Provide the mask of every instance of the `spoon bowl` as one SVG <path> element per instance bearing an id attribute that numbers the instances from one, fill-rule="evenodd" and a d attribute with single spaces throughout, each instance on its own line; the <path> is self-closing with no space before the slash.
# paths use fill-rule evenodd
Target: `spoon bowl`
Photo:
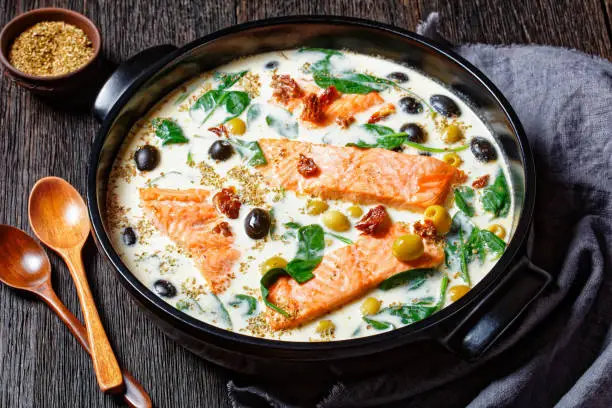
<path id="1" fill-rule="evenodd" d="M 31 225 L 35 233 L 45 244 L 54 249 L 82 247 L 90 232 L 90 225 L 86 206 L 81 196 L 75 188 L 63 179 L 56 177 L 45 177 L 37 182 L 32 189 L 29 200 L 29 213 Z"/>
<path id="2" fill-rule="evenodd" d="M 31 291 L 36 289 L 50 281 L 51 268 L 49 260 L 44 250 L 33 238 L 23 231 L 17 228 L 6 225 L 0 225 L 0 281 L 13 288 L 22 290 Z"/>
<path id="3" fill-rule="evenodd" d="M 66 325 L 84 349 L 91 355 L 92 353 L 86 329 L 83 325 L 66 307 L 54 292 L 51 283 L 51 266 L 45 250 L 29 235 L 20 229 L 6 225 L 0 225 L 0 281 L 10 287 L 34 294 L 44 301 Z M 152 404 L 148 394 L 129 372 L 123 370 L 122 374 L 126 387 L 123 397 L 129 406 L 137 408 L 150 408 Z"/>
<path id="4" fill-rule="evenodd" d="M 99 316 L 82 260 L 81 252 L 90 231 L 90 224 L 86 206 L 78 191 L 66 181 L 57 177 L 47 177 L 40 180 L 34 185 L 29 198 L 29 218 L 30 224 L 35 233 L 43 243 L 58 253 L 65 261 L 73 279 L 80 302 L 87 331 L 91 354 L 100 387 L 104 392 L 115 393 L 122 391 L 124 385 L 119 366 Z"/>

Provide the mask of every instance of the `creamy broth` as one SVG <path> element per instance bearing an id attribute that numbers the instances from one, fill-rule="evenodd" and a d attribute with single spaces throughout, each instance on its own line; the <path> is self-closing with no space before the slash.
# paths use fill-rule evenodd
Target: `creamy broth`
<path id="1" fill-rule="evenodd" d="M 287 134 L 298 136 L 290 140 L 339 146 L 358 142 L 375 143 L 379 136 L 363 126 L 381 106 L 374 106 L 354 115 L 354 123 L 345 129 L 335 123 L 325 126 L 310 126 L 299 119 L 299 110 L 292 114 L 273 101 L 272 77 L 276 74 L 288 75 L 300 83 L 315 87 L 309 66 L 323 59 L 326 54 L 316 50 L 290 50 L 263 54 L 237 60 L 191 81 L 167 96 L 133 127 L 120 150 L 110 176 L 106 221 L 113 245 L 123 261 L 141 282 L 155 293 L 169 295 L 160 297 L 183 312 L 213 325 L 247 335 L 291 341 L 316 341 L 339 340 L 376 334 L 404 326 L 401 314 L 390 312 L 396 307 L 423 304 L 435 311 L 454 302 L 453 287 L 467 285 L 473 287 L 485 276 L 499 258 L 500 252 L 484 245 L 482 262 L 476 254 L 468 265 L 469 285 L 460 270 L 443 262 L 421 282 L 416 281 L 387 290 L 375 289 L 335 310 L 297 328 L 278 330 L 269 329 L 263 315 L 269 312 L 263 301 L 260 286 L 262 263 L 276 255 L 290 261 L 295 257 L 298 245 L 294 229 L 285 227 L 288 222 L 321 225 L 327 233 L 332 232 L 322 224 L 321 215 L 309 215 L 304 209 L 313 196 L 298 194 L 261 181 L 258 167 L 249 166 L 237 152 L 225 161 L 211 159 L 208 152 L 212 143 L 221 138 L 209 129 L 222 123 L 231 115 L 221 106 L 206 118 L 208 112 L 194 110 L 193 106 L 206 92 L 219 87 L 220 82 L 214 73 L 248 72 L 228 89 L 247 92 L 249 96 L 248 107 L 238 115 L 246 124 L 246 133 L 235 136 L 244 141 L 257 141 L 263 138 L 284 140 Z M 473 181 L 489 174 L 488 188 L 474 188 L 472 223 L 484 231 L 495 223 L 507 231 L 503 239 L 507 242 L 512 234 L 512 205 L 504 216 L 496 216 L 483 208 L 483 195 L 494 183 L 500 170 L 507 180 L 508 198 L 513 196 L 505 160 L 489 129 L 472 109 L 446 88 L 418 72 L 385 59 L 343 51 L 328 58 L 331 72 L 361 72 L 383 79 L 393 71 L 408 75 L 407 81 L 380 91 L 381 98 L 397 107 L 396 111 L 375 124 L 398 130 L 406 123 L 415 123 L 421 126 L 426 137 L 423 146 L 442 149 L 455 149 L 469 144 L 474 137 L 484 138 L 496 149 L 497 159 L 486 162 L 477 160 L 470 147 L 456 152 L 462 162 L 458 167 L 467 177 L 461 185 L 471 188 Z M 139 197 L 139 188 L 155 187 L 181 190 L 199 188 L 211 191 L 211 196 L 222 188 L 234 186 L 241 192 L 250 181 L 258 181 L 260 187 L 256 198 L 243 200 L 237 220 L 221 216 L 228 223 L 240 256 L 228 273 L 234 276 L 228 288 L 215 295 L 187 252 L 155 227 L 153 221 L 144 213 Z M 349 217 L 351 229 L 336 233 L 342 240 L 326 234 L 325 255 L 359 239 L 361 233 L 355 227 L 361 217 L 348 216 L 348 207 L 359 205 L 365 215 L 376 203 L 366 205 L 342 200 L 326 200 L 330 210 L 338 210 Z M 265 239 L 255 240 L 247 235 L 244 227 L 245 217 L 255 207 L 273 211 L 274 229 Z M 178 125 L 189 142 L 163 145 L 151 121 L 157 118 L 168 118 Z M 462 113 L 456 118 L 448 118 L 429 109 L 431 95 L 447 95 L 457 104 Z M 138 171 L 134 159 L 135 152 L 144 145 L 154 146 L 159 153 L 159 164 L 151 171 Z M 384 206 L 391 220 L 411 225 L 424 219 L 423 213 Z M 411 114 L 404 112 L 400 99 L 408 96 L 415 97 L 422 105 L 422 113 Z M 464 136 L 456 143 L 446 144 L 443 139 L 449 124 L 459 126 Z M 380 313 L 364 316 L 362 309 L 364 299 L 372 297 L 381 302 Z M 459 212 L 452 188 L 443 204 L 451 216 Z M 424 151 L 406 144 L 398 154 L 416 155 Z M 235 295 L 246 295 L 256 299 L 256 309 L 251 312 L 248 300 L 238 301 Z M 126 244 L 125 231 L 129 226 L 135 233 L 136 243 Z M 322 320 L 331 320 L 334 330 L 316 330 Z M 159 284 L 159 280 L 168 281 L 176 291 L 175 295 Z M 449 277 L 448 287 L 440 298 L 443 276 Z M 443 160 L 446 153 L 432 152 L 430 156 Z M 283 125 L 278 128 L 265 117 L 273 117 Z M 277 62 L 275 67 L 265 66 L 271 61 Z M 442 237 L 440 245 L 447 245 Z"/>

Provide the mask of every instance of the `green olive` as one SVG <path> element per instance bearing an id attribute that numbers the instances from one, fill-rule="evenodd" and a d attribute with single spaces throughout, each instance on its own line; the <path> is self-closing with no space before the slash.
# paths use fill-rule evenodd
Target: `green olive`
<path id="1" fill-rule="evenodd" d="M 348 207 L 347 212 L 348 210 L 349 215 L 354 218 L 358 218 L 362 216 L 363 215 L 363 211 L 362 208 L 356 205 L 355 205 Z"/>
<path id="2" fill-rule="evenodd" d="M 334 323 L 330 320 L 323 320 L 319 321 L 316 328 L 316 332 L 322 335 L 323 336 L 327 335 L 331 335 L 335 331 L 335 327 Z"/>
<path id="3" fill-rule="evenodd" d="M 244 134 L 246 130 L 246 126 L 245 122 L 241 119 L 236 117 L 226 122 L 225 125 L 228 129 L 231 134 L 240 135 Z"/>
<path id="4" fill-rule="evenodd" d="M 462 161 L 460 157 L 455 153 L 448 153 L 443 156 L 443 161 L 450 165 L 454 167 L 457 167 L 461 165 Z"/>
<path id="5" fill-rule="evenodd" d="M 395 240 L 393 244 L 392 251 L 393 255 L 398 259 L 402 261 L 410 261 L 418 258 L 423 255 L 424 251 L 424 246 L 421 237 L 415 234 L 407 234 L 399 237 Z"/>
<path id="6" fill-rule="evenodd" d="M 470 287 L 466 285 L 456 285 L 458 286 L 454 286 L 449 289 L 449 293 L 451 301 L 455 302 L 465 295 L 470 289 Z"/>
<path id="7" fill-rule="evenodd" d="M 326 211 L 329 207 L 327 203 L 325 201 L 317 200 L 311 200 L 307 203 L 306 208 L 306 212 L 310 215 L 319 215 Z"/>
<path id="8" fill-rule="evenodd" d="M 448 124 L 444 129 L 442 136 L 442 140 L 446 143 L 455 143 L 459 141 L 464 137 L 461 128 L 456 124 Z"/>
<path id="9" fill-rule="evenodd" d="M 273 269 L 280 268 L 284 268 L 286 267 L 288 262 L 283 258 L 279 256 L 273 256 L 262 263 L 260 267 L 262 275 L 269 271 Z"/>
<path id="10" fill-rule="evenodd" d="M 488 230 L 497 236 L 501 239 L 504 239 L 506 236 L 506 231 L 504 227 L 502 225 L 498 224 L 493 224 L 487 228 Z"/>
<path id="11" fill-rule="evenodd" d="M 452 220 L 447 210 L 443 207 L 439 205 L 433 205 L 426 208 L 424 215 L 425 219 L 431 220 L 436 228 L 437 233 L 440 235 L 445 235 L 450 229 L 451 224 Z"/>
<path id="12" fill-rule="evenodd" d="M 329 210 L 322 215 L 322 221 L 325 226 L 333 231 L 340 232 L 344 232 L 350 229 L 350 223 L 348 219 L 344 214 L 339 211 L 335 210 Z"/>
<path id="13" fill-rule="evenodd" d="M 363 315 L 372 315 L 376 314 L 379 310 L 381 305 L 381 301 L 373 297 L 367 297 L 369 298 L 365 299 L 361 306 L 361 311 Z"/>

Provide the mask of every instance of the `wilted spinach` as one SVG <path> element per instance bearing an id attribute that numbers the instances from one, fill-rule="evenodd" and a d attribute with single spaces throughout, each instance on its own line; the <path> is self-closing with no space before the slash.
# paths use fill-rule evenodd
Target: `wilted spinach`
<path id="1" fill-rule="evenodd" d="M 236 138 L 228 139 L 229 143 L 234 147 L 241 157 L 246 158 L 248 165 L 255 167 L 267 164 L 267 161 L 259 144 L 257 141 L 245 141 L 241 139 Z"/>
<path id="2" fill-rule="evenodd" d="M 172 144 L 176 144 L 185 143 L 189 141 L 184 135 L 182 129 L 177 123 L 170 119 L 165 119 L 155 118 L 152 122 L 157 138 L 158 136 L 162 141 L 162 145 Z"/>
<path id="3" fill-rule="evenodd" d="M 496 217 L 505 217 L 508 213 L 510 208 L 511 200 L 509 191 L 505 176 L 502 170 L 500 169 L 493 184 L 484 188 L 481 199 L 483 207 L 486 211 L 491 213 Z"/>
<path id="4" fill-rule="evenodd" d="M 465 186 L 461 186 L 454 189 L 455 203 L 460 210 L 470 217 L 474 215 L 474 209 L 473 205 L 474 191 L 471 187 Z"/>
<path id="5" fill-rule="evenodd" d="M 345 237 L 338 234 L 333 233 L 325 231 L 325 235 L 327 235 L 336 239 L 346 244 L 354 244 L 354 242 L 348 238 Z M 289 229 L 295 230 L 299 229 L 302 225 L 300 223 L 292 222 L 288 222 L 284 224 L 284 226 Z M 292 231 L 289 235 L 290 236 L 295 237 L 295 235 Z"/>
<path id="6" fill-rule="evenodd" d="M 433 271 L 433 269 L 413 269 L 411 270 L 404 271 L 390 277 L 383 281 L 379 286 L 380 290 L 386 291 L 401 285 L 407 285 L 407 288 L 410 290 L 416 289 L 421 286 L 425 283 L 426 279 Z"/>
<path id="7" fill-rule="evenodd" d="M 286 266 L 286 270 L 289 275 L 299 283 L 303 283 L 313 278 L 312 271 L 319 265 L 322 260 L 325 247 L 324 232 L 321 226 L 314 224 L 298 228 L 297 232 L 298 248 L 296 255 Z"/>
<path id="8" fill-rule="evenodd" d="M 260 281 L 260 287 L 264 304 L 268 307 L 286 317 L 290 317 L 290 314 L 286 311 L 273 303 L 268 299 L 270 286 L 276 282 L 280 277 L 285 276 L 289 276 L 286 270 L 281 268 L 274 268 L 267 272 L 263 275 Z"/>
<path id="9" fill-rule="evenodd" d="M 283 113 L 271 114 L 267 115 L 265 119 L 268 126 L 278 132 L 282 136 L 290 139 L 294 139 L 298 136 L 298 132 L 299 126 L 297 120 L 295 120 L 290 112 L 280 109 L 279 111 Z"/>
<path id="10" fill-rule="evenodd" d="M 424 146 L 418 143 L 409 141 L 408 134 L 404 132 L 395 132 L 392 128 L 385 126 L 374 124 L 366 124 L 362 127 L 370 132 L 379 135 L 375 143 L 369 143 L 361 141 L 361 140 L 356 143 L 349 143 L 345 146 L 350 146 L 362 148 L 383 148 L 389 150 L 393 150 L 405 145 L 415 148 L 419 150 L 437 153 L 456 152 L 467 149 L 469 146 L 465 145 L 455 148 L 436 148 Z"/>
<path id="11" fill-rule="evenodd" d="M 247 70 L 235 73 L 217 73 L 214 77 L 220 81 L 218 88 L 207 92 L 203 95 L 194 103 L 190 109 L 190 114 L 195 120 L 198 115 L 206 114 L 200 123 L 205 123 L 212 115 L 217 108 L 222 106 L 230 116 L 224 119 L 223 123 L 239 115 L 246 109 L 250 102 L 250 97 L 246 92 L 240 91 L 229 91 L 228 89 L 247 73 Z"/>
<path id="12" fill-rule="evenodd" d="M 238 294 L 234 296 L 234 300 L 230 301 L 228 304 L 233 307 L 237 307 L 244 303 L 247 305 L 247 310 L 245 314 L 247 315 L 251 315 L 256 311 L 257 307 L 257 300 L 252 296 L 247 295 L 243 294 Z"/>

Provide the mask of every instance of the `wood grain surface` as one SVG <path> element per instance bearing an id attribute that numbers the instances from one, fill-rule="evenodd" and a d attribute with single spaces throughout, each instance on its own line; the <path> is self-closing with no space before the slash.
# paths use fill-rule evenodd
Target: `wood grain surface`
<path id="1" fill-rule="evenodd" d="M 412 30 L 430 11 L 439 11 L 443 20 L 442 33 L 453 42 L 518 43 L 538 43 L 574 48 L 607 58 L 612 58 L 610 19 L 612 0 L 453 0 L 338 0 L 234 0 L 216 1 L 59 0 L 53 1 L 0 0 L 0 26 L 21 12 L 44 6 L 61 6 L 84 13 L 98 25 L 102 34 L 104 55 L 110 60 L 118 62 L 151 45 L 166 43 L 181 45 L 215 30 L 241 22 L 275 16 L 294 14 L 337 14 L 373 19 Z M 0 287 L 0 407 L 115 407 L 114 399 L 99 392 L 89 358 L 59 320 L 41 302 L 29 299 L 5 287 Z M 27 199 L 29 190 L 39 178 L 53 174 L 68 179 L 82 194 L 85 189 L 85 170 L 91 142 L 98 127 L 91 114 L 50 105 L 2 78 L 0 85 L 0 222 L 17 226 L 31 232 L 27 222 Z M 101 317 L 119 360 L 148 390 L 157 407 L 227 407 L 226 383 L 232 374 L 195 357 L 166 338 L 140 310 L 120 285 L 109 266 L 89 241 L 84 256 L 84 262 Z M 55 254 L 50 253 L 55 287 L 60 297 L 77 316 L 82 317 L 76 293 L 66 268 Z"/>

